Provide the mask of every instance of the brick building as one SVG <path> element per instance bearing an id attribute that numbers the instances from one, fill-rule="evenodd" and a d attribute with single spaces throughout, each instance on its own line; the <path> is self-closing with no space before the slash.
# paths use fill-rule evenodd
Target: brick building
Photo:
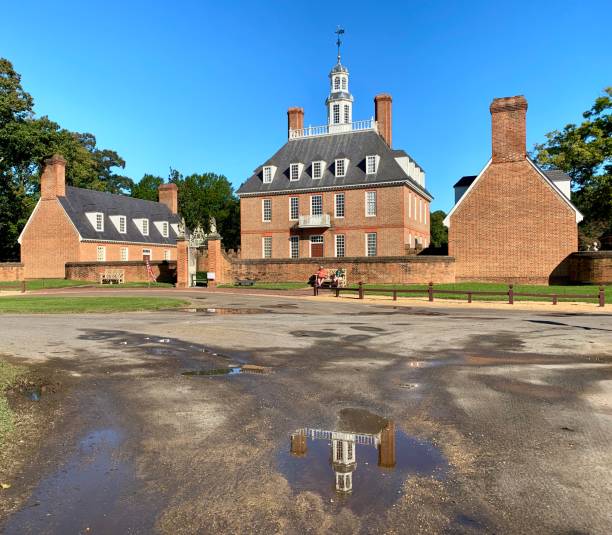
<path id="1" fill-rule="evenodd" d="M 65 278 L 65 263 L 80 262 L 128 262 L 148 257 L 151 261 L 176 260 L 176 239 L 179 221 L 176 184 L 165 184 L 159 188 L 159 203 L 125 196 L 67 186 L 65 182 L 65 160 L 60 156 L 55 156 L 45 162 L 45 167 L 41 179 L 41 196 L 19 238 L 25 278 Z"/>
<path id="2" fill-rule="evenodd" d="M 570 201 L 570 177 L 560 170 L 542 170 L 528 157 L 526 149 L 526 120 L 527 102 L 523 96 L 494 99 L 490 107 L 492 122 L 492 157 L 478 176 L 464 176 L 455 186 L 456 204 L 443 222 L 449 229 L 449 255 L 456 258 L 456 280 L 508 281 L 544 283 L 566 276 L 564 260 L 578 247 L 577 224 L 583 217 Z"/>
<path id="3" fill-rule="evenodd" d="M 363 121 L 353 121 L 352 112 L 353 97 L 349 91 L 349 71 L 339 60 L 330 73 L 330 93 L 326 101 L 328 120 L 325 126 L 304 128 L 304 109 L 291 107 L 288 111 L 288 140 L 274 155 L 256 169 L 253 174 L 238 190 L 241 206 L 241 254 L 244 259 L 269 258 L 279 259 L 296 258 L 386 256 L 404 256 L 408 248 L 425 247 L 429 242 L 429 205 L 433 197 L 425 189 L 425 172 L 405 151 L 392 148 L 392 97 L 383 93 L 374 98 L 375 118 Z"/>

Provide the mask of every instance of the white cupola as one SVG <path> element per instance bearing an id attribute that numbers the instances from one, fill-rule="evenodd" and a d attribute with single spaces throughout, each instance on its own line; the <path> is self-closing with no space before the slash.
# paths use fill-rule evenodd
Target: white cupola
<path id="1" fill-rule="evenodd" d="M 352 117 L 352 108 L 353 98 L 349 91 L 349 72 L 347 68 L 341 64 L 340 48 L 341 42 L 340 37 L 345 31 L 339 28 L 336 32 L 338 36 L 337 44 L 338 48 L 337 63 L 332 69 L 329 74 L 330 84 L 330 93 L 326 100 L 326 105 L 328 109 L 328 125 L 330 133 L 347 131 L 351 129 Z"/>

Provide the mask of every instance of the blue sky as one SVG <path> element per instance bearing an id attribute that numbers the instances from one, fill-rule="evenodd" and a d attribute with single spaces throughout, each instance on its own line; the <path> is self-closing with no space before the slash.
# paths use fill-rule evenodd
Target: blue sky
<path id="1" fill-rule="evenodd" d="M 137 180 L 146 172 L 166 176 L 171 165 L 185 174 L 208 171 L 225 174 L 236 187 L 286 141 L 286 108 L 297 105 L 305 108 L 305 124 L 324 124 L 329 71 L 335 61 L 334 28 L 339 24 L 346 28 L 343 62 L 350 68 L 355 120 L 373 116 L 373 95 L 386 91 L 393 95 L 393 145 L 407 151 L 427 171 L 427 186 L 435 198 L 433 209 L 451 209 L 453 184 L 461 175 L 477 173 L 490 157 L 490 101 L 495 97 L 524 94 L 528 101 L 528 147 L 544 139 L 544 133 L 579 119 L 605 86 L 612 85 L 612 1 L 461 1 L 347 2 L 240 2 L 176 1 L 34 2 L 4 2 L 0 24 L 0 55 L 12 61 L 26 89 L 34 96 L 37 114 L 48 115 L 68 129 L 95 133 L 100 147 L 115 149 L 127 162 L 125 173 Z"/>

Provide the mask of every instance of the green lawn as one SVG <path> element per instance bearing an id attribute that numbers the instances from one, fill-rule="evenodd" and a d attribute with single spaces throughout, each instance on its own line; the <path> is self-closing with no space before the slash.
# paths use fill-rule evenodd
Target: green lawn
<path id="1" fill-rule="evenodd" d="M 156 310 L 180 307 L 188 305 L 189 301 L 173 298 L 151 297 L 128 297 L 108 296 L 88 297 L 17 296 L 0 298 L 0 313 L 98 313 L 140 311 Z"/>
<path id="2" fill-rule="evenodd" d="M 11 365 L 0 360 L 0 446 L 4 441 L 5 437 L 13 430 L 13 416 L 4 393 L 11 385 L 19 375 L 23 374 L 25 370 L 19 367 Z"/>
<path id="3" fill-rule="evenodd" d="M 252 286 L 238 286 L 234 284 L 221 284 L 217 286 L 220 288 L 239 288 L 247 290 L 250 289 L 260 289 L 283 290 L 290 290 L 308 288 L 308 284 L 304 282 L 281 282 L 275 283 L 257 282 Z"/>
<path id="4" fill-rule="evenodd" d="M 84 286 L 93 286 L 103 288 L 111 288 L 115 289 L 120 288 L 159 287 L 173 287 L 173 284 L 169 283 L 154 282 L 150 283 L 144 282 L 129 282 L 119 285 L 101 285 L 95 282 L 90 281 L 59 279 L 34 279 L 26 281 L 26 289 L 30 291 L 38 290 L 64 288 Z M 0 281 L 0 292 L 3 288 L 18 289 L 13 287 L 21 285 L 19 281 Z"/>

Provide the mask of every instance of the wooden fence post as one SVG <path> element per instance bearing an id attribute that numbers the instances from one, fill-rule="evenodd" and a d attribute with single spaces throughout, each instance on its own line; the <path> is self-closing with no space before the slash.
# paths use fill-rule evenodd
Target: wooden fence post
<path id="1" fill-rule="evenodd" d="M 393 290 L 393 301 L 397 301 L 397 290 Z"/>
<path id="2" fill-rule="evenodd" d="M 360 281 L 358 284 L 359 288 L 359 299 L 363 299 L 364 297 L 364 293 L 363 282 Z"/>
<path id="3" fill-rule="evenodd" d="M 313 285 L 313 295 L 316 296 L 318 295 L 318 287 L 316 279 Z"/>
<path id="4" fill-rule="evenodd" d="M 603 286 L 600 286 L 599 289 L 599 305 L 600 307 L 604 307 L 605 303 L 605 290 Z"/>
<path id="5" fill-rule="evenodd" d="M 468 303 L 472 303 L 472 292 L 468 291 Z"/>
<path id="6" fill-rule="evenodd" d="M 25 280 L 22 280 L 21 282 L 20 289 L 21 293 L 25 293 L 26 289 L 26 284 Z"/>
<path id="7" fill-rule="evenodd" d="M 429 282 L 428 289 L 428 298 L 430 302 L 433 302 L 434 300 L 433 287 L 433 282 Z"/>
<path id="8" fill-rule="evenodd" d="M 558 296 L 555 294 L 553 294 L 552 299 L 552 303 L 553 305 L 557 305 Z"/>
<path id="9" fill-rule="evenodd" d="M 514 293 L 513 284 L 509 284 L 508 296 L 509 300 L 509 304 L 514 304 Z"/>
<path id="10" fill-rule="evenodd" d="M 337 299 L 340 295 L 340 290 L 338 286 L 335 290 L 335 297 L 337 297 Z"/>

